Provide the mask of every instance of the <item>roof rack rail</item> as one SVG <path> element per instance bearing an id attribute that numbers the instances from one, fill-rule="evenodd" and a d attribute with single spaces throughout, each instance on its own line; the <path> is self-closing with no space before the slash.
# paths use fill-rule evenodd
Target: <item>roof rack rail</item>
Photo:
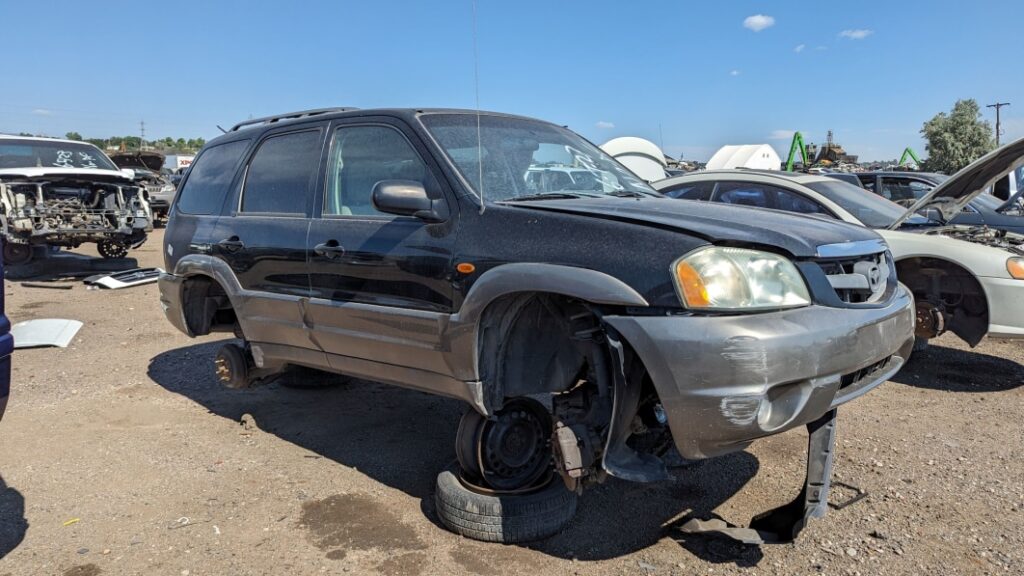
<path id="1" fill-rule="evenodd" d="M 355 107 L 333 107 L 331 108 L 312 109 L 246 120 L 235 124 L 228 132 L 234 132 L 244 127 L 259 124 L 268 124 L 284 120 L 290 120 L 309 117 L 327 113 L 357 110 Z"/>

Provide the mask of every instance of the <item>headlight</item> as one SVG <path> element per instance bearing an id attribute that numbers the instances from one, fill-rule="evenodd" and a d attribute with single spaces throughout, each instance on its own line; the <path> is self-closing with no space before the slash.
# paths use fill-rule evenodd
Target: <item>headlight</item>
<path id="1" fill-rule="evenodd" d="M 806 283 L 793 263 L 788 259 L 771 253 L 747 249 L 720 247 L 708 247 L 696 251 L 676 261 L 672 271 L 680 300 L 687 308 L 713 310 L 756 310 L 789 308 L 809 305 L 811 300 Z"/>
<path id="2" fill-rule="evenodd" d="M 1024 280 L 1024 258 L 1016 257 L 1011 257 L 1006 261 L 1006 266 L 1009 273 L 1012 278 Z"/>
<path id="3" fill-rule="evenodd" d="M 160 190 L 160 193 L 165 194 L 169 194 L 174 193 L 175 189 L 176 188 L 172 185 L 169 184 L 162 186 Z"/>

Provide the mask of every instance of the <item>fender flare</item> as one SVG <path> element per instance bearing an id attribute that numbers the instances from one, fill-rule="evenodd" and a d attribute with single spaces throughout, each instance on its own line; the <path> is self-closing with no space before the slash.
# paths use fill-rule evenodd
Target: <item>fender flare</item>
<path id="1" fill-rule="evenodd" d="M 608 274 L 595 270 L 570 266 L 539 263 L 514 263 L 500 265 L 485 272 L 473 285 L 458 312 L 450 317 L 448 329 L 444 339 L 447 345 L 449 366 L 456 378 L 466 381 L 479 381 L 480 375 L 479 356 L 479 336 L 480 322 L 488 306 L 503 296 L 519 293 L 540 293 L 557 294 L 596 304 L 636 307 L 649 307 L 647 300 L 626 283 Z"/>

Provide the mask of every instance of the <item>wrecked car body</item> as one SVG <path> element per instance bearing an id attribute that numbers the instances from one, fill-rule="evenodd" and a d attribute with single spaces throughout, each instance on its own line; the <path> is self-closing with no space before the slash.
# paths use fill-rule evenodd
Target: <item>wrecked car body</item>
<path id="1" fill-rule="evenodd" d="M 108 258 L 124 257 L 129 249 L 141 246 L 152 227 L 150 212 L 144 191 L 134 184 L 132 171 L 121 171 L 95 146 L 81 142 L 54 139 L 0 136 L 0 223 L 4 240 L 4 260 L 10 264 L 23 264 L 31 259 L 33 246 L 77 247 L 84 243 L 96 243 L 101 254 Z"/>
<path id="2" fill-rule="evenodd" d="M 118 168 L 134 170 L 134 182 L 146 190 L 148 203 L 154 218 L 166 218 L 167 211 L 174 196 L 176 186 L 162 172 L 165 162 L 165 156 L 161 153 L 149 151 L 133 151 L 111 153 L 110 158 Z"/>
<path id="3" fill-rule="evenodd" d="M 855 223 L 876 229 L 890 247 L 899 278 L 915 295 L 917 349 L 926 347 L 929 340 L 950 331 L 974 347 L 986 337 L 1004 339 L 1024 338 L 1024 240 L 1024 236 L 988 226 L 953 225 L 954 218 L 1002 177 L 1024 164 L 1024 139 L 987 154 L 906 206 L 901 206 L 863 188 L 824 175 L 747 171 L 709 171 L 670 178 L 653 184 L 655 188 L 680 199 L 745 204 Z"/>
<path id="4" fill-rule="evenodd" d="M 164 249 L 166 273 L 160 276 L 161 303 L 171 324 L 190 337 L 225 331 L 241 339 L 220 348 L 215 363 L 217 377 L 230 388 L 244 389 L 300 365 L 456 398 L 468 404 L 456 435 L 456 465 L 437 476 L 437 512 L 446 527 L 471 538 L 510 543 L 542 538 L 560 531 L 573 515 L 577 493 L 610 477 L 642 482 L 667 479 L 666 454 L 674 447 L 684 458 L 705 458 L 741 450 L 756 439 L 806 425 L 812 434 L 804 489 L 792 505 L 754 529 L 772 532 L 778 542 L 794 538 L 807 518 L 825 512 L 836 410 L 890 378 L 909 359 L 914 323 L 912 297 L 896 279 L 889 248 L 874 231 L 840 222 L 710 204 L 684 203 L 665 198 L 596 147 L 565 128 L 518 116 L 449 110 L 312 110 L 247 121 L 206 145 L 190 169 L 171 208 Z M 538 172 L 589 172 L 590 178 L 531 177 Z"/>

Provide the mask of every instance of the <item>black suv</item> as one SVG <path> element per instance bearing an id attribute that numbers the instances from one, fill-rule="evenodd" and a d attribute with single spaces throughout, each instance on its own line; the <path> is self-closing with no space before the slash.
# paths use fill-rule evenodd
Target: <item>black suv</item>
<path id="1" fill-rule="evenodd" d="M 912 299 L 897 281 L 884 242 L 869 229 L 821 219 L 731 206 L 666 199 L 590 143 L 567 129 L 529 118 L 455 110 L 373 110 L 327 109 L 247 121 L 206 145 L 186 174 L 171 210 L 165 241 L 166 273 L 160 279 L 161 300 L 170 321 L 190 337 L 223 330 L 243 340 L 220 348 L 215 370 L 224 384 L 241 389 L 293 367 L 308 367 L 403 386 L 459 399 L 469 405 L 457 432 L 456 463 L 437 478 L 437 512 L 446 526 L 473 538 L 513 543 L 557 532 L 572 517 L 580 490 L 609 476 L 651 482 L 667 477 L 663 456 L 673 448 L 686 458 L 705 458 L 743 449 L 755 439 L 807 424 L 811 432 L 807 481 L 797 501 L 767 516 L 759 528 L 792 539 L 807 517 L 825 512 L 835 408 L 890 378 L 908 359 L 914 328 Z"/>

